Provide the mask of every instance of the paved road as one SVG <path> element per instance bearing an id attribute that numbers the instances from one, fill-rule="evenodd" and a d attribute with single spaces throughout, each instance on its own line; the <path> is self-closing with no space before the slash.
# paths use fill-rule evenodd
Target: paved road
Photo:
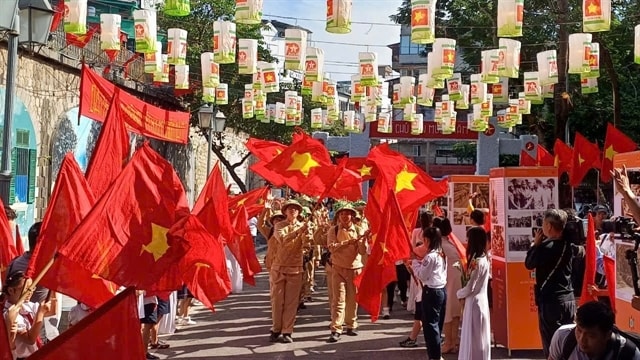
<path id="1" fill-rule="evenodd" d="M 426 359 L 424 340 L 420 338 L 420 348 L 406 349 L 398 347 L 397 343 L 407 337 L 411 325 L 412 315 L 403 309 L 397 310 L 392 319 L 371 323 L 365 313 L 361 311 L 360 335 L 356 337 L 343 336 L 338 343 L 330 344 L 326 342 L 330 333 L 328 328 L 330 320 L 325 289 L 318 286 L 313 303 L 308 303 L 307 308 L 299 312 L 293 337 L 294 344 L 269 343 L 268 336 L 271 323 L 268 288 L 268 280 L 266 274 L 262 274 L 257 277 L 257 287 L 246 287 L 241 294 L 233 294 L 226 300 L 217 304 L 215 314 L 202 307 L 192 308 L 192 319 L 198 321 L 196 325 L 182 328 L 176 333 L 166 339 L 171 345 L 170 349 L 156 351 L 157 355 L 164 359 L 209 359 L 223 357 L 234 359 L 324 359 L 328 358 L 343 359 Z M 541 352 L 514 353 L 512 359 L 530 360 L 543 358 Z M 505 349 L 493 348 L 492 359 L 509 359 Z M 324 273 L 317 273 L 316 278 L 323 284 Z M 457 359 L 457 355 L 447 355 L 445 359 Z M 536 331 L 536 329 L 523 329 L 523 331 Z"/>

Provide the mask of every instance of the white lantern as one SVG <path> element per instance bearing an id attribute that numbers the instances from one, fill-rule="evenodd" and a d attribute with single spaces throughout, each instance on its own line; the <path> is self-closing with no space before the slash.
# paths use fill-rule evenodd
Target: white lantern
<path id="1" fill-rule="evenodd" d="M 484 116 L 493 116 L 493 95 L 491 94 L 487 94 L 486 97 L 486 101 L 481 104 L 481 109 L 483 117 Z"/>
<path id="2" fill-rule="evenodd" d="M 331 129 L 333 126 L 333 122 L 328 116 L 328 111 L 324 109 L 322 111 L 322 129 Z"/>
<path id="3" fill-rule="evenodd" d="M 258 45 L 258 41 L 254 39 L 238 39 L 238 74 L 254 74 L 257 70 Z"/>
<path id="4" fill-rule="evenodd" d="M 461 98 L 461 94 L 460 89 L 462 82 L 460 73 L 454 73 L 452 77 L 448 79 L 447 80 L 447 91 L 450 100 L 454 100 L 455 101 L 460 99 Z"/>
<path id="5" fill-rule="evenodd" d="M 478 104 L 482 103 L 486 101 L 487 89 L 487 84 L 481 81 L 481 74 L 472 74 L 470 77 L 470 92 L 471 104 Z"/>
<path id="6" fill-rule="evenodd" d="M 304 114 L 303 105 L 303 97 L 301 96 L 296 96 L 296 115 L 295 113 L 296 119 L 296 125 L 301 125 L 302 118 Z"/>
<path id="7" fill-rule="evenodd" d="M 285 29 L 285 63 L 284 68 L 288 70 L 300 71 L 304 71 L 305 69 L 307 41 L 307 31 L 299 29 Z"/>
<path id="8" fill-rule="evenodd" d="M 101 50 L 114 50 L 119 51 L 121 47 L 120 39 L 121 17 L 120 15 L 112 14 L 100 14 L 100 34 Z"/>
<path id="9" fill-rule="evenodd" d="M 286 118 L 286 106 L 284 103 L 278 102 L 276 103 L 275 118 L 274 122 L 280 124 L 285 124 Z"/>
<path id="10" fill-rule="evenodd" d="M 424 128 L 423 115 L 424 114 L 418 113 L 414 115 L 414 120 L 411 124 L 411 134 L 414 135 L 418 135 L 422 134 Z"/>
<path id="11" fill-rule="evenodd" d="M 428 86 L 429 80 L 429 74 L 420 74 L 419 77 L 418 87 L 417 94 L 417 104 L 424 106 L 433 106 L 433 101 L 435 93 L 435 89 Z"/>
<path id="12" fill-rule="evenodd" d="M 87 31 L 87 0 L 65 0 L 64 7 L 64 32 L 67 33 L 79 35 L 84 35 Z"/>
<path id="13" fill-rule="evenodd" d="M 153 53 L 148 53 L 144 54 L 144 65 L 145 73 L 153 74 L 157 72 L 162 72 L 162 42 L 156 42 L 156 51 Z"/>
<path id="14" fill-rule="evenodd" d="M 161 71 L 153 74 L 153 81 L 157 83 L 168 83 L 169 81 L 170 66 L 168 63 L 167 59 L 167 55 L 163 54 L 161 57 Z"/>
<path id="15" fill-rule="evenodd" d="M 541 87 L 539 81 L 539 77 L 538 72 L 524 72 L 524 88 L 525 98 L 530 101 L 534 104 L 539 104 L 543 102 L 541 91 Z"/>
<path id="16" fill-rule="evenodd" d="M 301 94 L 304 96 L 311 96 L 312 92 L 313 80 L 309 80 L 307 76 L 305 76 L 307 75 L 303 76 L 303 79 L 301 87 Z"/>
<path id="17" fill-rule="evenodd" d="M 286 113 L 292 115 L 296 114 L 297 110 L 297 96 L 298 96 L 296 91 L 286 91 L 285 93 L 285 97 Z"/>
<path id="18" fill-rule="evenodd" d="M 495 84 L 492 84 L 492 91 L 491 91 L 493 98 L 493 102 L 496 104 L 507 104 L 509 99 L 508 84 L 508 78 L 504 77 L 506 78 L 501 78 L 499 82 Z"/>
<path id="19" fill-rule="evenodd" d="M 524 0 L 498 0 L 497 9 L 498 7 L 497 24 L 497 37 L 518 37 L 522 36 L 522 30 L 524 10 Z"/>
<path id="20" fill-rule="evenodd" d="M 590 72 L 590 67 L 589 63 L 592 39 L 592 34 L 586 33 L 575 33 L 569 35 L 569 65 L 568 74 L 581 74 Z"/>
<path id="21" fill-rule="evenodd" d="M 584 74 L 584 77 L 595 78 L 599 77 L 600 75 L 599 62 L 599 43 L 591 43 L 590 57 L 589 62 L 590 67 L 590 71 L 588 74 Z"/>
<path id="22" fill-rule="evenodd" d="M 469 109 L 470 102 L 469 97 L 470 99 L 470 85 L 466 84 L 462 84 L 461 87 L 460 93 L 461 95 L 460 99 L 456 101 L 455 107 L 456 109 L 465 110 Z"/>
<path id="23" fill-rule="evenodd" d="M 275 122 L 276 116 L 276 104 L 268 104 L 267 107 L 267 116 L 269 120 L 269 122 Z"/>
<path id="24" fill-rule="evenodd" d="M 355 111 L 349 110 L 343 112 L 343 122 L 344 128 L 346 131 L 353 132 L 355 128 L 354 122 L 355 118 Z"/>
<path id="25" fill-rule="evenodd" d="M 500 38 L 499 41 L 498 66 L 500 76 L 510 78 L 519 78 L 520 58 L 521 43 L 519 41 L 511 39 Z"/>
<path id="26" fill-rule="evenodd" d="M 324 63 L 324 51 L 319 48 L 308 47 L 306 50 L 305 73 L 305 78 L 309 81 L 323 81 Z"/>
<path id="27" fill-rule="evenodd" d="M 235 21 L 236 23 L 254 25 L 261 24 L 263 8 L 263 0 L 236 0 Z"/>
<path id="28" fill-rule="evenodd" d="M 489 50 L 481 51 L 481 57 L 482 61 L 481 64 L 482 74 L 481 81 L 488 84 L 493 84 L 499 82 L 499 57 L 500 59 L 499 49 L 493 49 Z"/>
<path id="29" fill-rule="evenodd" d="M 531 102 L 525 98 L 525 94 L 524 92 L 520 92 L 517 101 L 518 99 L 518 111 L 520 114 L 527 115 L 531 113 Z"/>
<path id="30" fill-rule="evenodd" d="M 369 103 L 364 106 L 364 111 L 363 111 L 365 119 L 365 122 L 375 122 L 377 119 L 377 107 L 375 103 Z"/>
<path id="31" fill-rule="evenodd" d="M 252 79 L 253 88 L 257 90 L 262 90 L 263 82 L 262 73 L 262 69 L 269 63 L 267 63 L 263 61 L 258 61 L 257 65 L 257 69 L 255 73 L 253 74 Z"/>
<path id="32" fill-rule="evenodd" d="M 174 28 L 170 28 L 168 31 L 168 45 L 167 50 L 168 60 L 169 64 L 175 65 L 184 64 L 186 63 L 187 45 L 187 37 L 188 33 L 186 30 Z"/>
<path id="33" fill-rule="evenodd" d="M 433 44 L 433 56 L 432 60 L 434 60 L 432 76 L 437 79 L 442 80 L 452 77 L 455 64 L 456 52 L 455 48 L 456 46 L 456 40 L 445 38 L 436 38 Z"/>
<path id="34" fill-rule="evenodd" d="M 582 0 L 583 8 L 583 32 L 596 32 L 609 31 L 611 23 L 611 14 L 612 10 L 611 5 L 611 0 Z"/>
<path id="35" fill-rule="evenodd" d="M 311 109 L 310 113 L 311 115 L 311 128 L 314 129 L 321 129 L 322 127 L 322 109 L 320 108 L 314 108 L 316 109 Z"/>
<path id="36" fill-rule="evenodd" d="M 443 118 L 442 125 L 442 130 L 443 134 L 451 134 L 455 132 L 455 123 L 456 125 L 455 113 L 450 116 L 445 118 Z"/>
<path id="37" fill-rule="evenodd" d="M 326 31 L 330 33 L 341 34 L 346 34 L 351 32 L 351 22 L 352 0 L 327 0 L 327 8 Z"/>
<path id="38" fill-rule="evenodd" d="M 201 54 L 201 66 L 202 78 L 203 86 L 208 87 L 215 88 L 220 84 L 220 80 L 219 65 L 213 61 L 214 57 L 212 52 L 206 52 Z"/>
<path id="39" fill-rule="evenodd" d="M 216 101 L 215 103 L 219 105 L 227 105 L 228 103 L 228 84 L 222 83 L 216 87 Z"/>
<path id="40" fill-rule="evenodd" d="M 444 89 L 444 79 L 435 76 L 434 73 L 438 71 L 436 71 L 436 66 L 440 67 L 440 63 L 435 62 L 437 57 L 436 53 L 432 52 L 427 53 L 427 69 L 428 79 L 427 86 L 436 89 Z"/>
<path id="41" fill-rule="evenodd" d="M 157 40 L 157 33 L 156 12 L 152 10 L 133 10 L 135 37 L 135 51 L 141 53 L 154 53 Z"/>
<path id="42" fill-rule="evenodd" d="M 253 101 L 252 101 L 248 99 L 241 99 L 242 105 L 242 113 L 243 119 L 250 119 L 254 117 L 254 106 Z"/>
<path id="43" fill-rule="evenodd" d="M 362 85 L 360 81 L 360 75 L 351 75 L 351 96 L 350 101 L 353 103 L 358 102 L 362 102 L 365 100 L 366 96 L 366 90 L 365 86 Z"/>
<path id="44" fill-rule="evenodd" d="M 174 88 L 182 90 L 189 89 L 189 66 L 187 65 L 176 65 L 175 68 L 175 84 Z"/>
<path id="45" fill-rule="evenodd" d="M 378 132 L 383 133 L 391 133 L 392 129 L 391 114 L 387 112 L 381 112 L 378 116 L 378 122 L 377 126 Z"/>
<path id="46" fill-rule="evenodd" d="M 552 99 L 554 98 L 554 84 L 549 84 L 551 85 L 546 85 L 542 86 L 542 94 L 543 98 L 547 98 Z"/>
<path id="47" fill-rule="evenodd" d="M 435 22 L 436 0 L 411 0 L 411 42 L 418 44 L 429 44 L 434 42 L 435 38 Z"/>
<path id="48" fill-rule="evenodd" d="M 482 104 L 473 104 L 473 113 L 471 118 L 471 122 L 468 125 L 469 130 L 479 132 L 485 131 L 488 125 L 486 117 L 482 115 Z"/>
<path id="49" fill-rule="evenodd" d="M 546 51 L 537 53 L 537 61 L 539 76 L 540 85 L 544 86 L 554 84 L 558 82 L 557 54 L 556 50 L 548 50 Z"/>
<path id="50" fill-rule="evenodd" d="M 207 103 L 215 103 L 216 89 L 217 88 L 211 87 L 203 87 L 203 91 L 202 100 Z"/>
<path id="51" fill-rule="evenodd" d="M 415 78 L 412 76 L 401 76 L 400 79 L 400 103 L 404 105 L 405 104 L 412 103 L 414 99 Z"/>
<path id="52" fill-rule="evenodd" d="M 378 69 L 377 54 L 372 52 L 359 52 L 359 73 L 361 77 L 361 84 L 365 86 L 378 86 Z"/>
<path id="53" fill-rule="evenodd" d="M 243 98 L 252 102 L 255 101 L 255 92 L 258 90 L 254 90 L 252 86 L 252 84 L 245 84 L 244 96 Z"/>
<path id="54" fill-rule="evenodd" d="M 230 64 L 235 62 L 236 48 L 236 24 L 229 21 L 214 21 L 213 28 L 214 28 L 213 45 L 214 60 L 221 64 Z"/>
<path id="55" fill-rule="evenodd" d="M 262 90 L 266 93 L 272 93 L 280 91 L 279 82 L 279 78 L 277 72 L 277 64 L 273 63 L 263 63 L 259 70 L 261 74 L 262 82 Z"/>
<path id="56" fill-rule="evenodd" d="M 401 87 L 399 83 L 395 84 L 393 84 L 392 99 L 393 108 L 402 108 L 402 105 L 400 101 L 400 91 Z"/>
<path id="57" fill-rule="evenodd" d="M 266 95 L 261 92 L 263 91 L 257 90 L 256 90 L 254 94 L 254 112 L 256 116 L 256 117 L 260 117 L 261 119 L 265 119 L 266 105 Z"/>
<path id="58" fill-rule="evenodd" d="M 412 121 L 414 120 L 414 116 L 416 113 L 417 107 L 415 103 L 416 102 L 412 103 L 408 103 L 404 105 L 403 116 L 403 120 L 406 121 Z"/>
<path id="59" fill-rule="evenodd" d="M 435 102 L 434 117 L 434 122 L 439 123 L 441 123 L 443 118 L 442 111 L 442 102 L 438 101 L 439 102 Z"/>
<path id="60" fill-rule="evenodd" d="M 588 94 L 597 93 L 598 91 L 598 87 L 597 78 L 593 78 L 585 77 L 581 75 L 581 93 L 584 94 Z"/>
<path id="61" fill-rule="evenodd" d="M 636 64 L 640 64 L 640 25 L 636 25 L 634 29 L 634 61 Z"/>
<path id="62" fill-rule="evenodd" d="M 311 100 L 312 102 L 323 103 L 325 102 L 324 87 L 324 82 L 322 81 L 314 81 L 312 85 L 312 95 Z"/>
<path id="63" fill-rule="evenodd" d="M 448 96 L 446 95 L 442 95 L 441 108 L 441 114 L 442 118 L 446 118 L 450 117 L 454 107 L 454 102 L 450 100 Z"/>

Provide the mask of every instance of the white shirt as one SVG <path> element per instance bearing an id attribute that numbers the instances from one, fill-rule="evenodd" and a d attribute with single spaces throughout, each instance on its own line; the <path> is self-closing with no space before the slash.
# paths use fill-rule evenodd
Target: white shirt
<path id="1" fill-rule="evenodd" d="M 564 343 L 571 330 L 575 328 L 576 324 L 562 325 L 554 334 L 552 338 L 549 350 L 549 360 L 560 360 L 562 359 Z M 576 346 L 575 348 L 567 360 L 592 360 Z M 617 360 L 613 358 L 613 354 L 611 351 L 605 355 L 603 360 Z M 633 359 L 636 360 L 640 359 L 640 354 L 636 348 L 636 353 Z M 625 337 L 621 337 L 620 346 L 624 345 L 626 341 Z"/>
<path id="2" fill-rule="evenodd" d="M 18 328 L 18 332 L 29 331 L 32 326 L 32 321 L 34 322 L 39 308 L 39 304 L 31 302 L 24 302 L 16 320 Z M 38 350 L 37 342 L 32 345 L 30 345 L 24 342 L 20 337 L 16 337 L 15 342 L 16 348 L 13 352 L 14 358 L 27 358 Z M 12 304 L 5 302 L 4 314 L 5 320 L 7 322 L 8 310 Z M 29 314 L 33 320 L 29 321 Z"/>
<path id="3" fill-rule="evenodd" d="M 419 278 L 422 282 L 424 286 L 434 289 L 445 288 L 447 280 L 446 261 L 442 252 L 438 251 L 430 251 L 422 261 L 420 268 L 416 272 Z"/>
<path id="4" fill-rule="evenodd" d="M 252 217 L 248 222 L 248 225 L 252 236 L 255 237 L 257 236 L 257 223 L 258 221 L 256 217 Z"/>

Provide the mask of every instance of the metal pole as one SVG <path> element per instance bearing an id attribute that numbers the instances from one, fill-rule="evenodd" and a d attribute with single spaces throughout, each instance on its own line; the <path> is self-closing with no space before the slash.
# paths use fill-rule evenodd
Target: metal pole
<path id="1" fill-rule="evenodd" d="M 208 130 L 208 145 L 207 164 L 207 177 L 208 177 L 211 170 L 210 168 L 211 162 L 212 141 L 212 131 L 213 119 L 212 117 L 212 122 L 209 127 Z"/>
<path id="2" fill-rule="evenodd" d="M 11 163 L 12 137 L 13 110 L 15 95 L 15 86 L 17 70 L 18 52 L 18 44 L 19 36 L 17 33 L 9 32 L 8 39 L 8 54 L 6 80 L 3 126 L 2 149 L 2 155 L 0 161 L 0 195 L 5 205 L 9 205 L 9 197 L 12 173 Z M 14 16 L 17 18 L 17 14 Z"/>

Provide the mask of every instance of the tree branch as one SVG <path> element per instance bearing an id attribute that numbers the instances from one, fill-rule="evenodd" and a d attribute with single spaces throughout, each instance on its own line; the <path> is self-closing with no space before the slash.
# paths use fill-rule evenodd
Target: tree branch
<path id="1" fill-rule="evenodd" d="M 244 155 L 240 161 L 236 162 L 236 163 L 231 165 L 232 168 L 234 169 L 238 167 L 244 163 L 251 155 L 251 153 L 250 152 L 246 152 L 248 153 Z"/>
<path id="2" fill-rule="evenodd" d="M 221 151 L 220 147 L 213 145 L 212 150 L 224 167 L 228 170 L 229 174 L 236 183 L 242 192 L 244 193 L 248 192 L 245 184 L 235 172 L 235 168 L 226 158 Z"/>

